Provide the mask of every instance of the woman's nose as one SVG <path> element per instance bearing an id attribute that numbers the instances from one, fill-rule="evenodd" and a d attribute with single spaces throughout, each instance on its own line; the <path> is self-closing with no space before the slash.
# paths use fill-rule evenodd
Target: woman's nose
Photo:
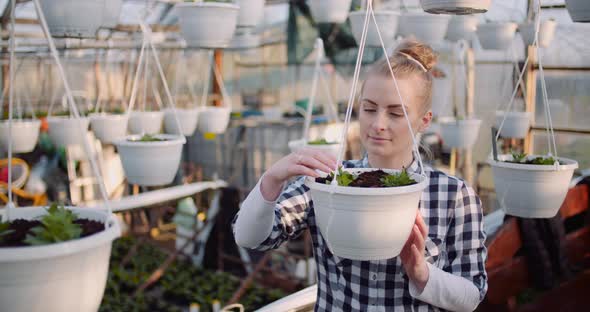
<path id="1" fill-rule="evenodd" d="M 376 117 L 373 125 L 375 129 L 376 130 L 381 132 L 386 130 L 387 126 L 387 117 L 385 113 L 378 112 L 376 115 Z"/>

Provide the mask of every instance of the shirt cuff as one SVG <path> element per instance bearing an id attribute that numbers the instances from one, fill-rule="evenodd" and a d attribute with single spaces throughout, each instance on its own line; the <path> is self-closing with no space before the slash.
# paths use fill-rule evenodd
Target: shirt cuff
<path id="1" fill-rule="evenodd" d="M 269 236 L 272 231 L 275 216 L 274 212 L 276 201 L 269 201 L 265 200 L 261 193 L 260 188 L 261 178 L 256 185 L 248 195 L 242 204 L 236 221 L 234 227 L 236 243 L 241 247 L 254 248 L 258 246 Z"/>

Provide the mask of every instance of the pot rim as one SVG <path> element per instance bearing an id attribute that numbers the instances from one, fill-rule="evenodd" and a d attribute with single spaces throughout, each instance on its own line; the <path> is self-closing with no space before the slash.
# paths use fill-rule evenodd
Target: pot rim
<path id="1" fill-rule="evenodd" d="M 128 118 L 127 114 L 123 113 L 124 114 L 119 114 L 100 112 L 102 113 L 92 113 L 88 116 L 91 120 L 95 120 L 114 119 L 128 119 Z"/>
<path id="2" fill-rule="evenodd" d="M 54 122 L 73 121 L 78 120 L 78 119 L 84 122 L 89 120 L 87 116 L 82 116 L 79 118 L 78 118 L 71 116 L 47 116 L 46 119 L 48 123 Z"/>
<path id="3" fill-rule="evenodd" d="M 184 135 L 162 134 L 157 134 L 152 136 L 166 139 L 166 141 L 153 141 L 151 142 L 129 141 L 129 139 L 141 138 L 143 136 L 136 134 L 134 135 L 128 135 L 123 138 L 116 140 L 113 142 L 117 147 L 122 146 L 128 147 L 147 148 L 160 147 L 167 146 L 182 145 L 186 143 L 186 139 Z"/>
<path id="4" fill-rule="evenodd" d="M 131 118 L 133 115 L 138 116 L 145 115 L 152 116 L 150 115 L 155 115 L 156 117 L 160 115 L 163 115 L 163 113 L 160 109 L 159 111 L 132 111 L 129 113 Z"/>
<path id="5" fill-rule="evenodd" d="M 14 119 L 12 120 L 13 126 L 17 125 L 22 126 L 34 126 L 41 123 L 41 120 L 39 119 Z M 1 120 L 0 123 L 0 127 L 8 127 L 8 120 Z"/>
<path id="6" fill-rule="evenodd" d="M 574 170 L 578 168 L 578 161 L 570 159 L 561 157 L 556 157 L 558 161 L 565 163 L 564 165 L 538 165 L 526 164 L 512 163 L 504 162 L 504 160 L 512 159 L 512 156 L 507 154 L 498 155 L 499 162 L 491 158 L 488 159 L 488 163 L 493 167 L 504 168 L 509 169 L 529 171 L 542 171 L 546 172 L 555 171 L 559 171 Z M 534 155 L 527 155 L 531 157 L 535 157 L 546 156 L 544 155 L 540 155 L 532 154 Z"/>
<path id="7" fill-rule="evenodd" d="M 239 10 L 240 6 L 236 4 L 231 3 L 211 2 L 183 2 L 175 4 L 175 7 L 182 8 L 220 8 L 234 10 Z"/>

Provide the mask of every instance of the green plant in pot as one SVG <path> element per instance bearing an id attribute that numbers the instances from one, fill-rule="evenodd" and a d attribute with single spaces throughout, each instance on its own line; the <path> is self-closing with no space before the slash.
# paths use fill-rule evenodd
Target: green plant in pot
<path id="1" fill-rule="evenodd" d="M 551 155 L 546 156 L 526 157 L 529 156 L 525 153 L 522 153 L 513 151 L 511 152 L 512 160 L 506 160 L 506 162 L 513 163 L 521 164 L 536 165 L 553 165 L 557 162 L 560 162 Z"/>
<path id="2" fill-rule="evenodd" d="M 344 171 L 340 167 L 336 179 L 339 186 L 360 187 L 396 187 L 416 184 L 418 182 L 412 179 L 405 168 L 400 173 L 387 173 L 379 169 L 376 170 L 363 172 L 359 174 L 355 174 L 350 172 Z M 322 177 L 316 178 L 316 182 L 321 183 L 330 184 L 334 178 L 334 174 L 330 173 L 327 177 Z"/>
<path id="3" fill-rule="evenodd" d="M 321 138 L 316 140 L 310 141 L 307 142 L 308 145 L 329 145 L 338 144 L 337 142 L 329 141 L 324 138 Z"/>

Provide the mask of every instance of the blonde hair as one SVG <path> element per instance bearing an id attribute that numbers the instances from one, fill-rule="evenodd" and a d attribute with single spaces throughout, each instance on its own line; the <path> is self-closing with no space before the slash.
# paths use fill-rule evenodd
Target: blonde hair
<path id="1" fill-rule="evenodd" d="M 422 101 L 423 109 L 424 114 L 431 109 L 432 103 L 432 91 L 433 77 L 431 71 L 437 61 L 437 55 L 429 45 L 412 39 L 406 39 L 401 42 L 389 58 L 392 70 L 396 78 L 406 78 L 414 75 L 422 80 L 423 83 L 420 89 L 419 95 Z M 376 75 L 390 77 L 391 73 L 386 59 L 382 59 L 374 64 L 369 71 L 365 83 L 371 76 Z M 364 89 L 364 82 L 360 92 Z"/>

